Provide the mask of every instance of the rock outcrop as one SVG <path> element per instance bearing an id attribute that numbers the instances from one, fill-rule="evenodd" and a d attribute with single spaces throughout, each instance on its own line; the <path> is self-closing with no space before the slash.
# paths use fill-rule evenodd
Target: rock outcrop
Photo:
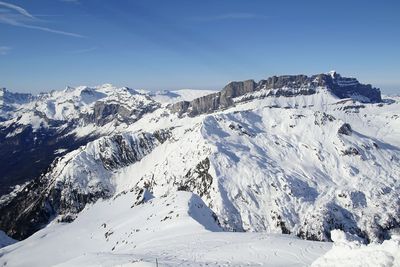
<path id="1" fill-rule="evenodd" d="M 320 74 L 311 76 L 301 75 L 293 75 L 275 76 L 262 80 L 257 83 L 253 80 L 249 80 L 238 82 L 232 82 L 225 86 L 222 91 L 195 99 L 190 102 L 186 101 L 177 103 L 171 106 L 171 111 L 180 115 L 187 113 L 190 117 L 206 113 L 210 113 L 216 110 L 231 107 L 235 103 L 234 99 L 238 97 L 245 96 L 241 101 L 254 99 L 251 93 L 265 89 L 267 97 L 277 97 L 281 96 L 290 97 L 300 95 L 308 95 L 315 94 L 318 88 L 324 87 L 331 91 L 331 93 L 340 98 L 353 98 L 361 102 L 382 102 L 380 90 L 369 85 L 360 84 L 355 78 L 350 78 L 342 77 L 334 71 L 327 74 Z"/>

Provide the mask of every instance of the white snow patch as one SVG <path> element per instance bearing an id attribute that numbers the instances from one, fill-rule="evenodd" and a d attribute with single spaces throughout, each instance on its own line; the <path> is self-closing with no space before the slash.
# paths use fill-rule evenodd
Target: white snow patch
<path id="1" fill-rule="evenodd" d="M 387 266 L 400 267 L 400 235 L 393 235 L 390 240 L 385 240 L 382 244 L 376 243 L 372 243 L 368 245 L 365 245 L 349 237 L 349 235 L 339 230 L 334 230 L 332 233 L 332 239 L 334 240 L 334 244 L 331 250 L 315 261 L 312 265 L 312 267 L 366 267 Z"/>

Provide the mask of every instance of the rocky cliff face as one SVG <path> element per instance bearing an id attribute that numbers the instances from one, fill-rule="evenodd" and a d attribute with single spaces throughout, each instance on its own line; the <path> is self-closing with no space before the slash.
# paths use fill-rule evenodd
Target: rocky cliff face
<path id="1" fill-rule="evenodd" d="M 327 88 L 333 94 L 339 98 L 353 98 L 361 102 L 370 102 L 374 103 L 382 101 L 379 89 L 374 88 L 370 85 L 365 85 L 360 83 L 354 78 L 348 78 L 342 77 L 334 71 L 327 74 L 322 74 L 314 75 L 309 77 L 305 75 L 295 75 L 275 76 L 262 80 L 257 83 L 252 80 L 237 82 L 232 82 L 225 86 L 221 92 L 195 99 L 190 102 L 180 102 L 171 106 L 171 111 L 181 115 L 186 113 L 190 116 L 194 116 L 233 106 L 235 102 L 235 98 L 242 97 L 241 101 L 253 99 L 252 93 L 258 91 L 265 91 L 264 97 L 277 97 L 281 96 L 290 97 L 300 95 L 308 95 L 315 94 L 319 88 Z"/>

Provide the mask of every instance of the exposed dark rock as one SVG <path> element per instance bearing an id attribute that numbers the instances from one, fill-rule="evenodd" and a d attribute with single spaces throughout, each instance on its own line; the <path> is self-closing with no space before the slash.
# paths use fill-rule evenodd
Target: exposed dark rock
<path id="1" fill-rule="evenodd" d="M 333 116 L 324 112 L 316 111 L 314 114 L 315 119 L 314 122 L 315 125 L 319 125 L 320 126 L 325 125 L 329 122 L 332 122 L 337 119 Z"/>
<path id="2" fill-rule="evenodd" d="M 143 105 L 137 105 L 134 109 L 130 109 L 126 107 L 119 103 L 107 103 L 103 101 L 97 101 L 94 105 L 93 112 L 86 114 L 82 114 L 82 119 L 86 124 L 93 123 L 99 126 L 102 126 L 116 119 L 120 122 L 133 123 L 139 119 L 143 116 L 143 114 L 151 112 L 158 108 L 159 104 L 155 102 L 147 106 Z"/>
<path id="3" fill-rule="evenodd" d="M 349 135 L 353 134 L 352 133 L 352 129 L 350 125 L 351 124 L 345 123 L 338 129 L 338 134 Z"/>
<path id="4" fill-rule="evenodd" d="M 274 76 L 256 83 L 252 80 L 237 82 L 232 82 L 225 86 L 222 91 L 195 99 L 191 102 L 185 101 L 176 103 L 170 106 L 171 111 L 180 115 L 187 113 L 190 116 L 195 116 L 200 114 L 209 113 L 219 109 L 227 108 L 234 105 L 234 98 L 243 96 L 240 101 L 246 101 L 255 98 L 251 93 L 256 91 L 265 90 L 267 91 L 259 97 L 280 97 L 278 96 L 292 97 L 298 95 L 308 95 L 315 94 L 318 87 L 326 87 L 335 95 L 340 98 L 354 98 L 362 102 L 372 102 L 374 103 L 382 101 L 380 90 L 369 85 L 360 84 L 355 78 L 350 78 L 342 77 L 335 72 L 328 74 L 322 74 L 314 75 L 309 77 L 305 75 L 296 75 Z"/>
<path id="5" fill-rule="evenodd" d="M 238 82 L 232 82 L 225 86 L 223 90 L 222 90 L 220 94 L 220 99 L 221 97 L 220 103 L 222 107 L 228 107 L 232 105 L 233 103 L 232 99 L 236 97 L 241 96 L 247 93 L 251 93 L 255 91 L 257 84 L 253 81 L 255 80 L 246 80 L 248 81 Z"/>
<path id="6" fill-rule="evenodd" d="M 299 229 L 296 235 L 304 239 L 319 241 L 331 241 L 331 237 L 330 232 L 335 229 L 339 229 L 362 238 L 368 239 L 367 234 L 361 231 L 357 224 L 353 214 L 347 210 L 333 202 L 328 204 L 324 207 L 319 210 L 313 215 L 310 216 L 310 224 L 306 218 L 303 224 Z"/>
<path id="7" fill-rule="evenodd" d="M 276 226 L 280 228 L 283 234 L 291 234 L 290 230 L 287 228 L 285 223 L 282 219 L 280 215 L 275 211 L 271 211 L 271 219 L 276 222 Z"/>
<path id="8" fill-rule="evenodd" d="M 184 113 L 188 111 L 191 117 L 192 116 L 193 116 L 205 113 L 209 113 L 213 111 L 222 107 L 221 104 L 221 97 L 220 93 L 216 93 L 212 94 L 195 99 L 193 101 L 189 102 L 188 109 L 188 110 L 179 113 Z"/>
<path id="9" fill-rule="evenodd" d="M 350 147 L 342 151 L 342 154 L 345 155 L 351 155 L 353 156 L 358 155 L 360 154 L 358 150 L 357 149 L 353 147 Z"/>
<path id="10" fill-rule="evenodd" d="M 133 203 L 132 207 L 143 204 L 144 203 L 153 198 L 153 196 L 151 192 L 146 188 L 140 188 L 136 187 L 135 186 L 134 191 L 136 191 L 137 196 L 134 203 Z"/>
<path id="11" fill-rule="evenodd" d="M 186 175 L 185 174 L 185 178 L 184 183 L 178 184 L 178 191 L 188 191 L 193 192 L 197 194 L 201 197 L 211 198 L 210 195 L 211 186 L 213 181 L 213 177 L 208 173 L 210 166 L 210 162 L 208 158 L 207 158 L 202 161 L 198 163 L 194 169 L 188 171 Z"/>

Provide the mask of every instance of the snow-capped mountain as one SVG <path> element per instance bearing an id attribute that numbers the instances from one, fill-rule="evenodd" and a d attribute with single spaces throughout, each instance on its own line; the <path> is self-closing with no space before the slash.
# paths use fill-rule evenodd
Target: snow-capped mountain
<path id="1" fill-rule="evenodd" d="M 69 87 L 62 91 L 55 91 L 34 96 L 9 93 L 5 90 L 3 101 L 7 107 L 12 105 L 13 109 L 7 108 L 2 108 L 4 121 L 0 123 L 0 158 L 9 160 L 1 160 L 0 167 L 2 171 L 1 188 L 0 194 L 8 193 L 13 186 L 26 182 L 43 174 L 56 157 L 76 149 L 90 141 L 113 132 L 116 125 L 133 123 L 139 119 L 146 113 L 151 112 L 158 108 L 160 104 L 149 97 L 128 88 L 117 88 L 107 84 L 102 86 L 91 88 L 85 86 L 74 88 Z M 13 155 L 10 160 L 9 154 Z"/>
<path id="2" fill-rule="evenodd" d="M 390 237 L 390 230 L 400 226 L 400 98 L 382 98 L 379 89 L 359 83 L 355 78 L 345 78 L 334 72 L 310 76 L 301 75 L 273 77 L 257 82 L 251 80 L 230 83 L 220 92 L 175 91 L 171 92 L 149 92 L 109 86 L 68 88 L 62 91 L 39 95 L 8 113 L 8 120 L 0 123 L 1 148 L 9 149 L 0 155 L 4 159 L 13 152 L 17 158 L 1 168 L 6 171 L 1 180 L 2 185 L 21 184 L 0 198 L 0 229 L 16 239 L 26 238 L 49 223 L 56 225 L 63 222 L 79 225 L 79 217 L 87 218 L 85 207 L 105 205 L 98 199 L 106 199 L 116 210 L 118 198 L 126 198 L 133 210 L 140 209 L 153 198 L 152 205 L 186 191 L 197 195 L 210 211 L 209 215 L 220 230 L 228 231 L 282 233 L 295 235 L 304 239 L 331 241 L 330 230 L 339 229 L 358 236 L 366 241 L 381 241 Z M 24 173 L 24 168 L 7 171 L 12 165 L 31 158 L 33 153 L 42 165 L 31 160 L 29 167 L 40 166 L 29 176 Z M 22 149 L 26 135 L 38 144 L 30 147 L 31 155 Z M 22 177 L 13 184 L 8 177 Z M 179 203 L 170 208 L 174 214 Z"/>
<path id="3" fill-rule="evenodd" d="M 10 117 L 13 113 L 20 105 L 25 104 L 29 102 L 34 100 L 34 96 L 30 94 L 26 94 L 14 93 L 10 92 L 5 88 L 0 88 L 0 122 L 9 119 Z"/>
<path id="4" fill-rule="evenodd" d="M 13 158 L 7 161 L 1 160 L 0 167 L 2 171 L 0 195 L 10 192 L 14 186 L 24 183 L 43 174 L 57 156 L 61 156 L 82 146 L 102 136 L 114 133 L 117 126 L 125 126 L 130 125 L 141 118 L 144 114 L 155 111 L 165 102 L 169 103 L 182 100 L 191 100 L 196 97 L 209 93 L 211 91 L 191 90 L 185 90 L 165 93 L 135 90 L 128 88 L 117 88 L 108 84 L 95 87 L 80 86 L 76 88 L 68 87 L 62 91 L 54 91 L 37 95 L 12 93 L 4 89 L 0 93 L 0 159 L 8 158 L 11 153 Z M 162 97 L 163 101 L 158 98 Z"/>

